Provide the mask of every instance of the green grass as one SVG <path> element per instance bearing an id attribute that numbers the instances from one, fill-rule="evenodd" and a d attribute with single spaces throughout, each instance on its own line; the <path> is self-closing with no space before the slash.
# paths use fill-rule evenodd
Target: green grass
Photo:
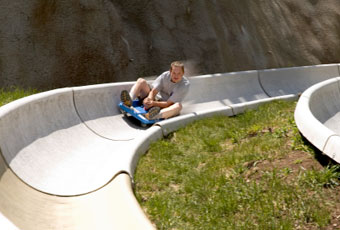
<path id="1" fill-rule="evenodd" d="M 0 91 L 0 106 L 2 106 L 10 102 L 29 95 L 37 93 L 38 91 L 34 89 L 23 89 L 15 87 L 16 88 L 5 89 L 1 88 Z"/>
<path id="2" fill-rule="evenodd" d="M 288 155 L 304 152 L 309 156 L 314 154 L 314 149 L 310 146 L 305 144 L 295 125 L 293 117 L 296 102 L 278 101 L 261 106 L 255 111 L 250 111 L 234 117 L 215 117 L 195 122 L 159 141 L 152 144 L 147 154 L 140 159 L 135 176 L 136 186 L 136 196 L 139 202 L 149 217 L 156 225 L 158 229 L 309 229 L 317 229 L 330 225 L 332 208 L 331 202 L 325 202 L 325 194 L 338 186 L 339 171 L 337 167 L 331 166 L 321 169 L 317 169 L 318 162 L 311 157 L 312 164 L 307 170 L 303 164 L 308 163 L 306 159 L 294 159 L 292 163 L 287 163 Z M 271 167 L 264 166 L 271 163 Z"/>

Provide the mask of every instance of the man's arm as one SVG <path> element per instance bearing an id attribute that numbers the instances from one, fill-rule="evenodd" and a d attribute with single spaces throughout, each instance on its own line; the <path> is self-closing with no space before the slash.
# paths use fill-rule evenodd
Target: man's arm
<path id="1" fill-rule="evenodd" d="M 144 99 L 143 103 L 146 109 L 153 107 L 156 107 L 165 108 L 170 106 L 175 103 L 171 101 L 155 101 L 155 96 L 156 96 L 158 92 L 156 88 L 153 88 L 150 92 L 148 96 Z"/>
<path id="2" fill-rule="evenodd" d="M 165 108 L 171 106 L 173 103 L 174 105 L 174 102 L 167 100 L 169 101 L 153 101 L 152 106 L 163 108 Z"/>
<path id="3" fill-rule="evenodd" d="M 155 88 L 153 88 L 149 93 L 146 99 L 146 100 L 150 100 L 154 101 L 155 99 L 156 94 L 157 96 L 158 90 Z"/>

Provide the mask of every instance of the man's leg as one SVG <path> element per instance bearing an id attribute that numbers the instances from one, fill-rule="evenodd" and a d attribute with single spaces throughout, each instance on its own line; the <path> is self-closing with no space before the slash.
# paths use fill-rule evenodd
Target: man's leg
<path id="1" fill-rule="evenodd" d="M 146 81 L 145 79 L 139 78 L 135 84 L 133 86 L 129 92 L 125 90 L 124 89 L 121 93 L 121 100 L 124 104 L 125 105 L 129 107 L 132 106 L 132 101 L 138 97 L 141 99 L 143 99 L 148 96 L 149 92 L 151 91 L 150 87 Z"/>
<path id="2" fill-rule="evenodd" d="M 175 116 L 179 114 L 182 108 L 182 107 L 181 103 L 176 103 L 168 107 L 161 110 L 159 116 L 160 114 L 160 118 L 164 118 L 165 119 Z"/>
<path id="3" fill-rule="evenodd" d="M 145 113 L 145 116 L 148 120 L 161 119 L 161 118 L 166 119 L 175 116 L 179 114 L 182 108 L 182 107 L 181 103 L 176 103 L 166 108 L 160 110 L 160 108 L 158 107 L 152 107 L 146 115 Z"/>
<path id="4" fill-rule="evenodd" d="M 130 94 L 132 100 L 136 99 L 138 97 L 142 99 L 143 99 L 148 96 L 148 95 L 151 90 L 149 85 L 145 79 L 141 78 L 139 78 L 136 83 L 131 89 L 129 94 Z"/>

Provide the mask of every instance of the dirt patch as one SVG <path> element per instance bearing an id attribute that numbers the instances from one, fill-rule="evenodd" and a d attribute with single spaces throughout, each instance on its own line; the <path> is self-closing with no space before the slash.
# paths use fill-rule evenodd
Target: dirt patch
<path id="1" fill-rule="evenodd" d="M 259 181 L 265 172 L 273 171 L 273 169 L 283 172 L 286 171 L 290 173 L 285 174 L 285 179 L 288 183 L 296 178 L 302 170 L 321 170 L 326 166 L 324 166 L 310 154 L 302 151 L 295 151 L 283 157 L 276 159 L 272 161 L 268 160 L 247 162 L 243 165 L 248 169 L 245 173 L 246 178 L 250 181 L 252 180 Z M 329 230 L 334 229 L 340 229 L 340 186 L 331 189 L 327 188 L 324 188 L 325 194 L 324 202 L 329 205 L 332 213 L 330 223 L 327 227 L 321 229 Z M 315 229 L 314 227 L 304 226 L 306 227 L 302 229 Z"/>
<path id="2" fill-rule="evenodd" d="M 316 161 L 314 157 L 308 153 L 300 151 L 295 151 L 285 156 L 272 161 L 268 160 L 247 162 L 243 165 L 249 169 L 246 173 L 246 177 L 250 180 L 251 179 L 259 180 L 265 172 L 271 171 L 274 169 L 279 170 L 286 170 L 290 172 L 287 175 L 287 180 L 291 180 L 292 178 L 296 177 L 301 170 L 320 170 L 324 167 L 317 161 Z"/>

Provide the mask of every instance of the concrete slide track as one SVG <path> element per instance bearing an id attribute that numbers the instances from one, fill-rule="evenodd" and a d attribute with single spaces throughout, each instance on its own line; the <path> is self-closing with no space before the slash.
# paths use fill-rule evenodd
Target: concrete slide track
<path id="1" fill-rule="evenodd" d="M 216 114 L 235 115 L 267 101 L 279 99 L 294 99 L 306 89 L 316 83 L 339 76 L 339 65 L 325 65 L 207 75 L 192 77 L 190 91 L 183 104 L 184 108 L 181 115 L 161 122 L 147 129 L 142 128 L 131 119 L 122 116 L 117 107 L 120 91 L 131 88 L 133 82 L 105 84 L 89 86 L 59 89 L 33 95 L 10 103 L 0 108 L 0 214 L 0 224 L 10 226 L 6 229 L 67 229 L 154 229 L 152 223 L 148 220 L 138 204 L 132 192 L 131 181 L 139 158 L 147 149 L 150 143 L 185 125 L 191 121 Z"/>
<path id="2" fill-rule="evenodd" d="M 296 123 L 301 133 L 316 147 L 325 154 L 340 164 L 340 82 L 339 84 L 340 78 L 336 78 L 330 79 L 314 85 L 306 90 L 302 95 L 297 104 L 294 116 L 295 116 Z"/>

